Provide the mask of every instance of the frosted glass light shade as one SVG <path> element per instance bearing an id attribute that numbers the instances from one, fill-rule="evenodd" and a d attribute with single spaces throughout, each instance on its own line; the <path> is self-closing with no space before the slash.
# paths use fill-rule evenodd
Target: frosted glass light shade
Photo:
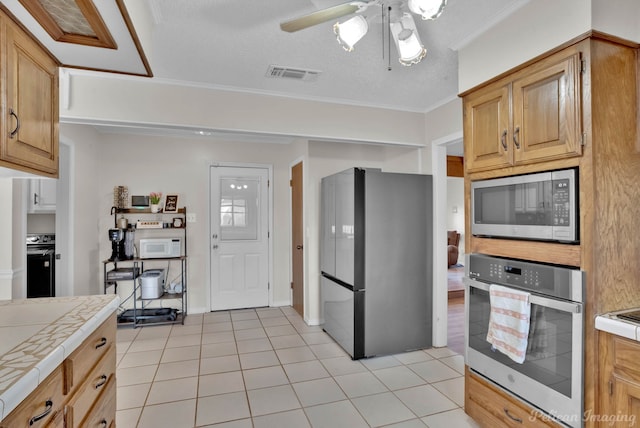
<path id="1" fill-rule="evenodd" d="M 338 23 L 334 24 L 334 32 L 337 36 L 337 39 L 339 43 L 345 50 L 349 52 L 353 50 L 354 46 L 368 31 L 368 24 L 365 18 L 359 14 L 342 23 Z"/>
<path id="2" fill-rule="evenodd" d="M 442 13 L 447 2 L 447 0 L 408 0 L 408 6 L 410 11 L 421 16 L 423 20 L 432 20 L 438 18 Z"/>
<path id="3" fill-rule="evenodd" d="M 403 65 L 408 66 L 419 63 L 426 55 L 427 51 L 422 44 L 414 21 L 412 17 L 409 13 L 404 13 L 400 20 L 390 24 L 390 28 L 399 56 L 399 62 Z"/>

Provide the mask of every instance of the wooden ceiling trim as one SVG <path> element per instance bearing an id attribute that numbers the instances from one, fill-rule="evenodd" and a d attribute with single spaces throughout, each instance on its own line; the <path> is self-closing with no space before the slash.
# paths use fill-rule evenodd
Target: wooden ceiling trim
<path id="1" fill-rule="evenodd" d="M 94 3 L 90 0 L 75 0 L 75 5 L 95 34 L 79 34 L 64 31 L 61 26 L 45 7 L 40 0 L 18 0 L 25 8 L 40 24 L 55 41 L 83 45 L 113 49 L 117 49 L 117 45 L 110 33 Z M 65 1 L 61 0 L 55 0 L 50 3 L 60 2 L 61 5 Z"/>

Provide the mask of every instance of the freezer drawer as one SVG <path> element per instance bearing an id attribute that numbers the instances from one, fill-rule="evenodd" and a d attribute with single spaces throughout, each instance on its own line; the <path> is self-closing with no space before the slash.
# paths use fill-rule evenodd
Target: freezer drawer
<path id="1" fill-rule="evenodd" d="M 323 329 L 346 351 L 354 358 L 354 292 L 339 284 L 323 276 L 321 279 L 321 287 L 322 299 L 324 306 L 324 320 Z"/>

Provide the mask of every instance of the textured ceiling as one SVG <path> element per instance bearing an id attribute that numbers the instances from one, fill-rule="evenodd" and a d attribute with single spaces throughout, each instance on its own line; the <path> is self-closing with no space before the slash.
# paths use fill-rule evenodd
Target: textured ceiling
<path id="1" fill-rule="evenodd" d="M 391 72 L 387 68 L 389 55 L 383 52 L 382 24 L 379 18 L 370 23 L 369 32 L 356 46 L 353 52 L 348 53 L 339 46 L 332 31 L 333 22 L 328 22 L 293 33 L 280 31 L 279 23 L 342 2 L 333 0 L 274 0 L 263 2 L 244 0 L 147 0 L 153 23 L 151 46 L 143 46 L 150 53 L 153 76 L 179 81 L 194 82 L 239 90 L 413 111 L 427 111 L 457 96 L 457 53 L 454 49 L 498 22 L 527 0 L 450 0 L 442 16 L 434 21 L 416 20 L 421 38 L 428 51 L 427 57 L 420 63 L 411 67 L 400 66 L 392 41 L 391 52 Z M 265 77 L 269 65 L 316 70 L 322 72 L 317 80 L 312 82 Z"/>

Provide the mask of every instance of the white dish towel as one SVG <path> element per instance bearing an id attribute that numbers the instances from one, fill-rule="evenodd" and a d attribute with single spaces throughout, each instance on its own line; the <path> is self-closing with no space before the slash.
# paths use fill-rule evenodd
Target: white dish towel
<path id="1" fill-rule="evenodd" d="M 490 302 L 491 308 L 487 339 L 495 348 L 508 356 L 514 361 L 521 364 L 525 359 L 530 322 L 530 315 L 531 309 L 529 293 L 497 285 L 490 284 Z"/>

